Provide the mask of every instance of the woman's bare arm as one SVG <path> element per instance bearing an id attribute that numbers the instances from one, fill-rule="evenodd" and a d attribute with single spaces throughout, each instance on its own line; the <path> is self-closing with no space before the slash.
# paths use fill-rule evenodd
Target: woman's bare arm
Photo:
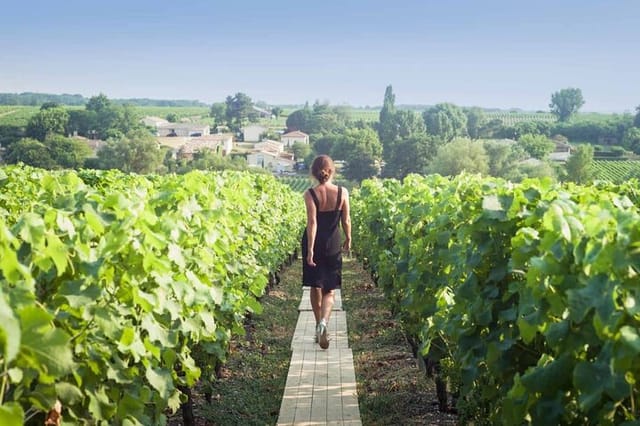
<path id="1" fill-rule="evenodd" d="M 345 236 L 345 240 L 343 244 L 343 251 L 350 251 L 351 247 L 351 225 L 350 210 L 349 195 L 347 189 L 343 187 L 343 198 L 342 209 L 341 222 L 343 230 Z"/>
<path id="2" fill-rule="evenodd" d="M 315 262 L 313 260 L 315 247 L 314 247 L 317 230 L 316 207 L 309 191 L 304 192 L 304 197 L 307 214 L 307 226 L 306 230 L 307 234 L 307 263 L 311 266 L 315 266 Z"/>

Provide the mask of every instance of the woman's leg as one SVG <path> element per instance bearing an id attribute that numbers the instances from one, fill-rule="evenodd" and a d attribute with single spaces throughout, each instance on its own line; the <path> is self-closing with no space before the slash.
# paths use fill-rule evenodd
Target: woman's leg
<path id="1" fill-rule="evenodd" d="M 334 303 L 334 290 L 330 290 L 322 294 L 321 313 L 321 319 L 325 320 L 326 324 L 328 324 L 333 307 Z"/>
<path id="2" fill-rule="evenodd" d="M 327 329 L 330 317 L 334 302 L 334 291 L 330 290 L 322 293 L 321 318 L 320 323 L 318 327 L 317 334 L 319 334 L 318 339 L 321 348 L 326 349 L 329 347 L 329 342 L 328 333 Z"/>
<path id="3" fill-rule="evenodd" d="M 316 323 L 317 324 L 319 323 L 322 317 L 322 305 L 323 297 L 321 288 L 310 287 L 310 301 L 311 305 L 314 315 Z"/>

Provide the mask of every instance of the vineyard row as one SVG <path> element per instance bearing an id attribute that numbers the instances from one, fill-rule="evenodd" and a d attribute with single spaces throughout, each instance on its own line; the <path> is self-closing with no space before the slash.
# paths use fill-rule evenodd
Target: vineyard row
<path id="1" fill-rule="evenodd" d="M 450 403 L 444 390 L 450 389 L 462 423 L 489 424 L 638 424 L 640 399 L 640 218 L 637 180 L 617 186 L 609 184 L 598 187 L 561 186 L 547 181 L 529 180 L 517 185 L 497 179 L 463 175 L 453 178 L 409 176 L 404 181 L 366 180 L 353 197 L 355 247 L 403 322 L 408 337 L 429 373 L 436 376 L 442 409 Z"/>
<path id="2" fill-rule="evenodd" d="M 195 172 L 182 176 L 143 177 L 111 171 L 50 172 L 24 167 L 0 168 L 0 368 L 0 425 L 20 425 L 29 421 L 43 424 L 46 413 L 60 403 L 65 421 L 77 424 L 112 424 L 135 425 L 164 424 L 167 412 L 178 408 L 184 400 L 184 392 L 200 380 L 206 383 L 227 354 L 231 336 L 244 331 L 242 324 L 245 314 L 262 310 L 258 299 L 264 293 L 269 277 L 297 248 L 305 217 L 299 198 L 271 176 L 234 172 L 209 173 Z"/>

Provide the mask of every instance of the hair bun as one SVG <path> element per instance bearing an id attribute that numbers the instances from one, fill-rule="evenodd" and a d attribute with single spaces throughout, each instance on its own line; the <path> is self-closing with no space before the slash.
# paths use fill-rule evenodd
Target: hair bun
<path id="1" fill-rule="evenodd" d="M 311 173 L 318 182 L 323 183 L 327 182 L 335 172 L 335 167 L 330 157 L 326 155 L 320 155 L 314 159 L 311 169 Z"/>

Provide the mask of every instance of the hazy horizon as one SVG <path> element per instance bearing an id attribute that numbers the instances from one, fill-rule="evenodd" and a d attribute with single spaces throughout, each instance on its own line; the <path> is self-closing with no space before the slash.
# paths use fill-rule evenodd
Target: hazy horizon
<path id="1" fill-rule="evenodd" d="M 0 93 L 32 92 L 91 96 L 103 93 L 110 98 L 188 99 L 211 104 L 239 92 L 272 105 L 298 105 L 317 101 L 357 107 L 381 106 L 386 85 L 393 85 L 397 105 L 431 105 L 442 102 L 487 108 L 548 111 L 551 93 L 569 87 L 581 88 L 585 101 L 583 112 L 632 112 L 640 102 L 640 85 L 636 83 L 640 60 L 634 53 L 640 39 L 637 22 L 640 11 L 640 2 L 625 0 L 608 3 L 593 0 L 553 2 L 544 0 L 531 4 L 503 1 L 478 2 L 455 0 L 445 3 L 432 1 L 402 1 L 391 3 L 382 0 L 310 3 L 276 0 L 269 2 L 213 2 L 202 0 L 180 3 L 117 0 L 98 4 L 74 0 L 64 2 L 26 1 L 4 5 L 5 21 L 0 29 Z"/>

